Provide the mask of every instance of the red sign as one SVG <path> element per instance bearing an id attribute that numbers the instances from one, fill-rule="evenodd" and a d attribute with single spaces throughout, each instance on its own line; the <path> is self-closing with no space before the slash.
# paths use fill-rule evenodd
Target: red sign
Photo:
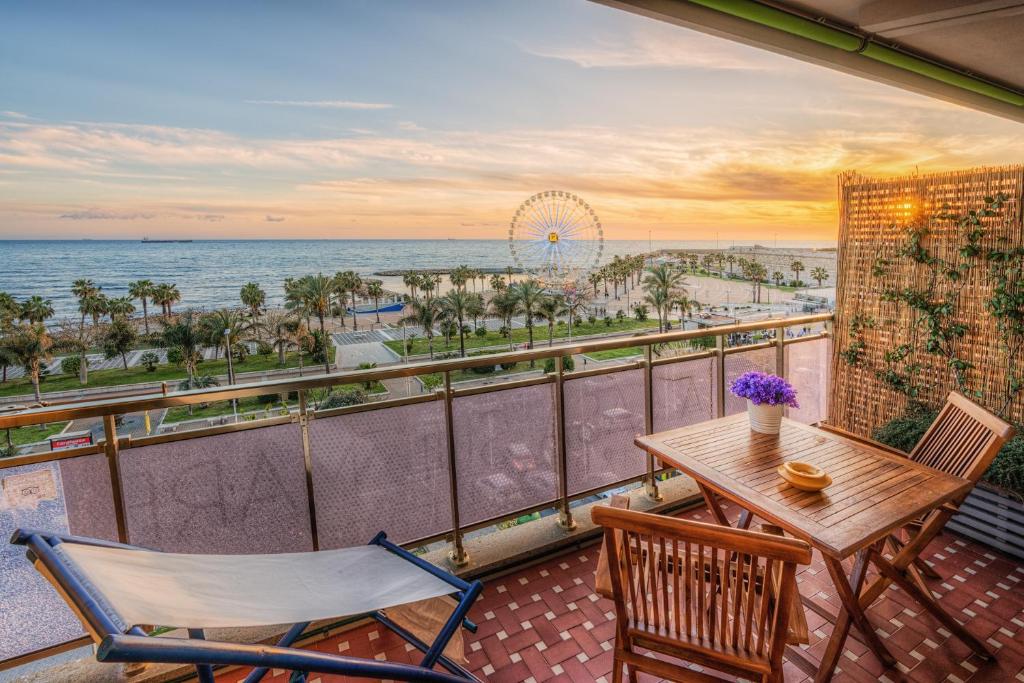
<path id="1" fill-rule="evenodd" d="M 55 436 L 49 439 L 51 450 L 55 450 L 92 445 L 93 443 L 93 437 L 91 432 L 79 432 L 75 433 L 68 433 Z"/>

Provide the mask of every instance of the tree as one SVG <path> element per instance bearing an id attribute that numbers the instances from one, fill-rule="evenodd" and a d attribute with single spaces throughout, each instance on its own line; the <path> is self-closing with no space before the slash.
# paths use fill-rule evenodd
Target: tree
<path id="1" fill-rule="evenodd" d="M 420 281 L 419 275 L 415 272 L 410 270 L 403 273 L 402 278 L 404 284 L 409 287 L 411 299 L 415 300 L 417 297 L 417 291 Z"/>
<path id="2" fill-rule="evenodd" d="M 504 291 L 498 292 L 491 298 L 490 305 L 491 312 L 496 316 L 502 320 L 503 327 L 511 332 L 511 319 L 521 311 L 519 299 L 515 291 L 507 289 Z M 510 352 L 513 348 L 512 336 L 510 332 L 508 336 Z"/>
<path id="3" fill-rule="evenodd" d="M 240 299 L 242 303 L 248 310 L 253 320 L 254 324 L 258 325 L 260 313 L 266 301 L 266 293 L 257 282 L 248 282 L 240 289 Z"/>
<path id="4" fill-rule="evenodd" d="M 784 280 L 785 276 L 781 271 L 774 271 L 772 274 L 772 278 L 775 282 L 777 286 L 781 286 Z"/>
<path id="5" fill-rule="evenodd" d="M 537 320 L 546 322 L 548 327 L 548 335 L 549 347 L 553 345 L 553 334 L 555 325 L 559 317 L 568 313 L 564 298 L 560 295 L 546 295 L 539 302 L 535 314 Z"/>
<path id="6" fill-rule="evenodd" d="M 362 278 L 355 272 L 350 270 L 336 274 L 335 278 L 339 290 L 350 293 L 351 299 L 352 322 L 354 331 L 358 329 L 357 314 L 356 297 L 360 292 L 363 285 Z"/>
<path id="7" fill-rule="evenodd" d="M 761 283 L 767 278 L 767 270 L 764 265 L 756 261 L 750 261 L 747 265 L 747 274 L 753 283 L 755 301 L 760 304 L 761 292 Z"/>
<path id="8" fill-rule="evenodd" d="M 115 317 L 106 330 L 102 338 L 102 346 L 105 358 L 109 360 L 120 356 L 122 360 L 124 369 L 128 371 L 127 352 L 131 351 L 137 338 L 136 330 L 124 317 Z"/>
<path id="9" fill-rule="evenodd" d="M 381 280 L 366 280 L 366 294 L 373 299 L 376 317 L 376 322 L 380 324 L 379 306 L 379 302 L 384 293 L 383 284 Z"/>
<path id="10" fill-rule="evenodd" d="M 729 268 L 729 274 L 732 275 L 733 273 L 733 267 L 736 262 L 736 256 L 732 254 L 728 254 L 725 258 Z"/>
<path id="11" fill-rule="evenodd" d="M 150 333 L 148 322 L 148 300 L 153 294 L 154 285 L 151 280 L 142 279 L 129 283 L 129 296 L 140 301 L 142 305 L 144 320 L 144 328 L 146 336 Z"/>
<path id="12" fill-rule="evenodd" d="M 107 311 L 112 319 L 126 319 L 132 315 L 136 310 L 134 305 L 130 296 L 109 299 L 107 303 Z"/>
<path id="13" fill-rule="evenodd" d="M 449 279 L 453 288 L 464 291 L 466 284 L 472 275 L 472 269 L 465 265 L 459 265 L 451 270 L 449 274 Z"/>
<path id="14" fill-rule="evenodd" d="M 15 367 L 18 363 L 19 358 L 14 345 L 15 341 L 14 330 L 9 324 L 5 324 L 0 329 L 0 373 L 0 383 L 7 383 L 8 368 Z"/>
<path id="15" fill-rule="evenodd" d="M 84 330 L 85 319 L 89 313 L 85 300 L 98 294 L 100 290 L 91 279 L 76 279 L 71 288 L 72 294 L 78 299 L 79 305 L 79 310 L 81 317 L 80 321 L 81 329 Z"/>
<path id="16" fill-rule="evenodd" d="M 330 311 L 330 302 L 337 285 L 336 278 L 331 278 L 320 273 L 316 275 L 306 275 L 295 282 L 297 293 L 303 309 L 308 315 L 313 315 L 317 317 L 321 334 L 326 338 L 325 320 Z M 325 373 L 330 373 L 329 355 L 324 364 Z"/>
<path id="17" fill-rule="evenodd" d="M 294 337 L 294 329 L 300 320 L 290 311 L 283 312 L 271 310 L 264 315 L 260 324 L 267 340 L 278 353 L 278 364 L 283 367 L 286 363 L 286 350 L 293 345 Z"/>
<path id="18" fill-rule="evenodd" d="M 163 332 L 163 341 L 168 350 L 168 360 L 185 368 L 190 386 L 193 382 L 198 364 L 202 361 L 203 333 L 199 323 L 199 318 L 195 311 L 186 310 L 175 322 L 166 326 Z M 190 404 L 188 413 L 192 415 L 192 408 Z"/>
<path id="19" fill-rule="evenodd" d="M 602 280 L 602 276 L 600 270 L 594 270 L 587 275 L 587 279 L 588 283 L 593 287 L 593 296 L 596 298 L 598 295 L 598 287 Z"/>
<path id="20" fill-rule="evenodd" d="M 790 266 L 790 270 L 795 273 L 796 279 L 798 283 L 800 280 L 800 274 L 805 268 L 804 264 L 798 260 L 794 260 Z"/>
<path id="21" fill-rule="evenodd" d="M 244 313 L 240 310 L 226 309 L 219 309 L 201 317 L 201 326 L 205 335 L 207 343 L 217 348 L 223 347 L 226 359 L 228 354 L 232 353 L 252 328 Z M 231 368 L 229 383 L 234 384 L 233 368 Z"/>
<path id="22" fill-rule="evenodd" d="M 532 349 L 534 345 L 533 331 L 535 315 L 545 295 L 544 289 L 536 279 L 527 279 L 510 288 L 518 299 L 519 307 L 524 315 L 528 334 L 528 348 Z M 535 366 L 535 362 L 531 360 L 531 367 Z"/>
<path id="23" fill-rule="evenodd" d="M 161 305 L 163 316 L 168 319 L 172 314 L 172 310 L 173 304 L 181 300 L 181 294 L 176 285 L 168 283 L 162 283 L 154 286 L 154 290 L 151 296 L 152 303 Z"/>
<path id="24" fill-rule="evenodd" d="M 54 341 L 45 325 L 41 322 L 22 323 L 12 330 L 9 345 L 10 352 L 19 364 L 24 367 L 32 382 L 36 403 L 41 401 L 40 383 L 43 365 L 52 360 L 52 352 L 61 348 L 55 345 Z"/>
<path id="25" fill-rule="evenodd" d="M 686 281 L 682 272 L 667 263 L 662 263 L 650 267 L 643 281 L 643 285 L 646 292 L 645 300 L 655 309 L 659 323 L 659 332 L 664 331 L 670 310 L 678 293 L 678 289 L 686 285 Z"/>
<path id="26" fill-rule="evenodd" d="M 54 309 L 51 300 L 42 297 L 37 295 L 33 295 L 21 303 L 18 317 L 22 320 L 32 324 L 42 323 L 54 314 Z"/>
<path id="27" fill-rule="evenodd" d="M 818 266 L 814 268 L 811 272 L 811 277 L 817 281 L 818 287 L 822 287 L 823 282 L 829 278 L 829 274 L 827 270 L 823 267 Z"/>
<path id="28" fill-rule="evenodd" d="M 507 288 L 508 284 L 504 277 L 498 273 L 494 273 L 489 280 L 489 284 L 492 290 L 496 292 L 502 292 Z"/>
<path id="29" fill-rule="evenodd" d="M 465 358 L 465 344 L 464 323 L 468 310 L 472 305 L 470 300 L 473 295 L 467 292 L 464 286 L 460 289 L 456 288 L 450 291 L 438 300 L 443 311 L 457 323 L 460 348 L 460 356 Z"/>
<path id="30" fill-rule="evenodd" d="M 410 313 L 399 322 L 417 325 L 422 327 L 424 335 L 427 339 L 430 357 L 433 361 L 433 348 L 434 328 L 442 316 L 442 309 L 437 299 L 426 298 L 414 300 L 410 303 Z"/>

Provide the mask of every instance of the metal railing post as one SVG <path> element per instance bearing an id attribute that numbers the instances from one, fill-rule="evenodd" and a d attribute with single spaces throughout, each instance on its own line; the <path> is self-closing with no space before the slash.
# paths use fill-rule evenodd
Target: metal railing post
<path id="1" fill-rule="evenodd" d="M 312 546 L 314 551 L 320 549 L 318 536 L 317 519 L 313 481 L 313 473 L 309 433 L 309 415 L 305 390 L 298 390 L 299 411 L 298 422 L 300 427 L 304 460 L 305 475 Z"/>
<path id="2" fill-rule="evenodd" d="M 103 415 L 104 434 L 105 438 L 104 449 L 108 464 L 119 543 L 128 543 L 128 536 L 121 479 L 119 465 L 119 444 L 116 429 L 116 415 Z"/>
<path id="3" fill-rule="evenodd" d="M 567 456 L 565 418 L 564 380 L 564 356 L 555 356 L 555 398 L 556 456 L 559 503 L 559 523 L 565 530 L 573 530 L 578 526 L 572 516 L 569 504 L 567 469 Z"/>
<path id="4" fill-rule="evenodd" d="M 776 374 L 782 378 L 786 378 L 787 372 L 785 354 L 785 339 L 786 327 L 777 327 L 775 330 Z"/>
<path id="5" fill-rule="evenodd" d="M 445 416 L 448 462 L 452 524 L 452 548 L 449 552 L 449 559 L 452 564 L 457 567 L 465 566 L 470 561 L 464 547 L 459 514 L 457 471 L 453 413 L 453 400 L 450 371 L 444 371 L 444 388 L 443 392 Z"/>
<path id="6" fill-rule="evenodd" d="M 644 348 L 643 374 L 644 382 L 644 402 L 645 434 L 654 434 L 654 415 L 652 345 L 648 344 Z M 655 501 L 663 500 L 658 488 L 655 478 L 655 457 L 648 452 L 647 457 L 647 472 L 645 480 L 645 490 L 648 497 Z"/>
<path id="7" fill-rule="evenodd" d="M 725 355 L 725 336 L 719 333 L 715 338 L 716 363 L 715 367 L 716 377 L 716 417 L 720 418 L 725 416 L 726 386 Z"/>

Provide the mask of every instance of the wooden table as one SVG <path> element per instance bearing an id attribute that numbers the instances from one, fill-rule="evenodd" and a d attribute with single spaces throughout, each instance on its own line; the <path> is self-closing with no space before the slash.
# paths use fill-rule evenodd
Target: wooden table
<path id="1" fill-rule="evenodd" d="M 720 524 L 729 524 L 715 496 L 726 498 L 744 509 L 739 526 L 749 526 L 752 512 L 821 551 L 843 607 L 815 679 L 823 682 L 832 676 L 852 621 L 863 635 L 866 646 L 888 667 L 896 662 L 868 622 L 858 599 L 867 572 L 868 548 L 878 548 L 889 533 L 945 503 L 965 495 L 972 487 L 970 482 L 845 437 L 784 418 L 780 435 L 767 435 L 751 432 L 746 412 L 674 430 L 635 438 L 636 445 L 696 480 L 713 515 Z M 822 492 L 808 493 L 791 487 L 775 471 L 783 462 L 796 460 L 811 463 L 829 472 L 833 483 Z M 856 556 L 852 573 L 848 577 L 841 561 L 849 556 Z"/>

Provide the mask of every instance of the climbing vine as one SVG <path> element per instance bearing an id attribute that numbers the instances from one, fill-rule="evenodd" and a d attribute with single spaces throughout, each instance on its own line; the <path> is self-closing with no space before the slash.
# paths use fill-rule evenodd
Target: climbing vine
<path id="1" fill-rule="evenodd" d="M 960 354 L 970 327 L 957 317 L 960 294 L 972 270 L 984 261 L 988 266 L 986 282 L 992 293 L 985 308 L 995 320 L 1007 361 L 1005 398 L 1000 415 L 1008 410 L 1013 400 L 1024 388 L 1024 379 L 1018 367 L 1018 360 L 1024 347 L 1024 247 L 984 250 L 985 219 L 999 216 L 1008 197 L 1002 193 L 985 198 L 980 208 L 956 215 L 947 204 L 930 220 L 918 222 L 907 228 L 904 241 L 896 251 L 896 257 L 911 261 L 924 269 L 923 277 L 916 279 L 921 284 L 882 288 L 879 294 L 880 300 L 904 306 L 912 313 L 908 341 L 883 353 L 884 367 L 875 369 L 875 375 L 883 384 L 915 401 L 931 379 L 922 375 L 922 353 L 940 358 L 951 373 L 959 392 L 980 396 L 980 392 L 971 390 L 969 371 L 975 366 Z M 851 366 L 862 366 L 867 346 L 863 330 L 876 326 L 872 317 L 859 313 L 850 320 L 849 342 L 839 355 Z M 964 235 L 965 243 L 954 255 L 944 258 L 928 245 L 935 229 L 945 225 L 955 225 L 958 233 Z M 871 276 L 880 279 L 885 277 L 894 261 L 879 255 L 872 264 Z"/>

